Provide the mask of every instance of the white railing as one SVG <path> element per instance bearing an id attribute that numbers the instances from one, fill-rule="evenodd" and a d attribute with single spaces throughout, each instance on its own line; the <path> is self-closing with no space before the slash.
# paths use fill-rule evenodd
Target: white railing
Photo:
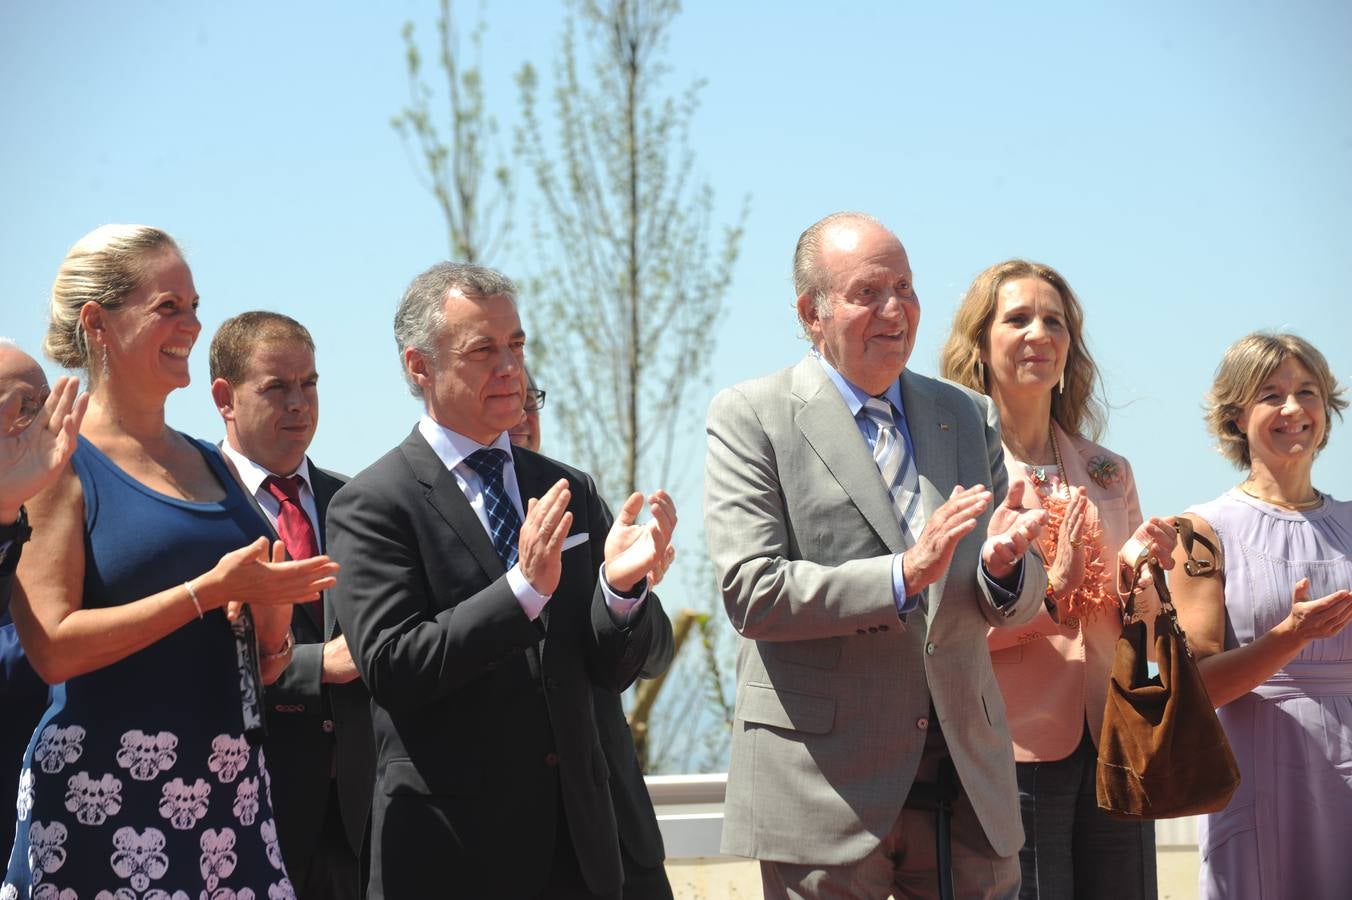
<path id="1" fill-rule="evenodd" d="M 648 776 L 646 781 L 657 815 L 669 859 L 718 857 L 723 815 L 722 810 L 727 780 L 726 773 L 703 775 Z M 1181 818 L 1156 822 L 1156 844 L 1159 849 L 1195 847 L 1197 837 L 1196 818 Z"/>

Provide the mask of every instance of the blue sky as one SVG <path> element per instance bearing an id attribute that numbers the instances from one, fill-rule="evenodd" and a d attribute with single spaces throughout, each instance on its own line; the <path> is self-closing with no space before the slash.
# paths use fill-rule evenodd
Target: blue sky
<path id="1" fill-rule="evenodd" d="M 863 208 L 894 228 L 908 247 L 924 309 L 913 369 L 932 372 L 956 302 L 976 272 L 1004 258 L 1022 255 L 1059 267 L 1085 303 L 1090 347 L 1102 368 L 1112 409 L 1106 443 L 1132 460 L 1146 513 L 1167 514 L 1216 495 L 1239 477 L 1208 445 L 1199 402 L 1225 346 L 1255 327 L 1288 327 L 1316 341 L 1345 384 L 1352 380 L 1352 318 L 1337 293 L 1345 288 L 1352 228 L 1352 6 L 1341 2 L 920 4 L 905 2 L 691 2 L 670 35 L 671 90 L 707 78 L 691 137 L 727 221 L 750 195 L 750 214 L 707 389 L 697 400 L 696 423 L 715 388 L 792 364 L 805 351 L 794 324 L 788 261 L 799 230 L 834 209 Z M 216 439 L 222 432 L 207 390 L 205 340 L 224 317 L 252 307 L 279 308 L 308 324 L 318 341 L 324 415 L 312 454 L 322 465 L 355 473 L 403 437 L 420 411 L 401 385 L 389 321 L 408 279 L 446 253 L 444 228 L 388 121 L 406 99 L 400 26 L 411 17 L 430 38 L 434 2 L 128 2 L 103 4 L 55 1 L 0 4 L 0 332 L 36 350 L 44 327 L 47 291 L 66 248 L 95 225 L 119 220 L 163 226 L 184 244 L 203 300 L 204 338 L 193 358 L 194 385 L 170 399 L 170 422 L 191 433 Z M 518 114 L 511 72 L 528 59 L 548 78 L 562 12 L 555 2 L 491 3 L 484 61 L 490 105 L 508 130 Z M 699 540 L 701 439 L 697 425 L 677 489 L 686 541 Z M 1352 498 L 1349 426 L 1343 423 L 1314 472 L 1317 487 Z M 498 266 L 519 275 L 530 261 L 528 197 L 517 206 L 518 242 Z M 552 394 L 544 426 L 569 399 Z"/>

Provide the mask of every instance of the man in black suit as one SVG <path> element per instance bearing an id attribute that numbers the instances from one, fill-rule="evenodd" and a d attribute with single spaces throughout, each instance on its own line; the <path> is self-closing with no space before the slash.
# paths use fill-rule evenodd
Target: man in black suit
<path id="1" fill-rule="evenodd" d="M 665 558 L 676 515 L 670 497 L 658 490 L 648 499 L 653 521 L 635 524 L 645 498 L 636 492 L 626 500 L 614 525 L 589 475 L 509 443 L 507 432 L 522 416 L 524 340 L 511 280 L 483 267 L 445 263 L 424 272 L 407 289 L 394 320 L 407 381 L 427 411 L 405 441 L 351 481 L 332 502 L 329 515 L 330 554 L 344 565 L 333 603 L 373 700 L 379 775 L 373 808 L 371 897 L 375 900 L 412 900 L 432 896 L 478 898 L 617 898 L 623 876 L 616 824 L 592 703 L 593 685 L 619 690 L 641 670 L 660 671 L 671 660 L 671 628 L 658 600 L 646 592 L 646 575 Z"/>
<path id="2" fill-rule="evenodd" d="M 672 900 L 673 894 L 664 866 L 665 850 L 661 833 L 638 759 L 633 737 L 623 710 L 620 692 L 596 685 L 592 691 L 599 738 L 609 766 L 610 787 L 618 829 L 624 878 L 622 900 Z M 541 411 L 546 397 L 527 370 L 527 390 L 522 418 L 509 432 L 511 443 L 539 453 L 542 444 Z M 653 574 L 651 585 L 655 587 L 672 555 L 670 546 L 666 560 Z M 638 677 L 649 678 L 661 673 L 641 670 Z"/>
<path id="3" fill-rule="evenodd" d="M 326 599 L 295 607 L 292 620 L 293 659 L 278 681 L 265 690 L 268 734 L 264 749 L 282 856 L 299 900 L 354 900 L 363 896 L 365 835 L 374 781 L 374 749 L 368 694 L 358 677 L 347 646 Z M 293 319 L 277 313 L 253 311 L 226 320 L 214 336 L 210 349 L 211 393 L 225 424 L 226 438 L 220 447 L 232 471 L 261 515 L 284 542 L 292 558 L 304 558 L 324 552 L 326 507 L 346 479 L 313 465 L 306 454 L 318 424 L 319 404 L 313 340 L 307 330 Z"/>

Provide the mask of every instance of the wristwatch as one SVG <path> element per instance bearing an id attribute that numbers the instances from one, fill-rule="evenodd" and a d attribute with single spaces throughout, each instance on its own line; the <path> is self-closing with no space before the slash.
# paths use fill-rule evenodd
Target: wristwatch
<path id="1" fill-rule="evenodd" d="M 0 568 L 4 567 L 6 562 L 11 559 L 11 554 L 17 555 L 17 551 L 22 545 L 30 540 L 32 533 L 25 508 L 21 504 L 17 519 L 12 524 L 0 526 Z"/>

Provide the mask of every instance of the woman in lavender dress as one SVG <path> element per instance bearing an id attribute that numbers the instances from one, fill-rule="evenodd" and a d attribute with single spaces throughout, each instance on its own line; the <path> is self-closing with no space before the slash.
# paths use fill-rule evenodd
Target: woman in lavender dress
<path id="1" fill-rule="evenodd" d="M 104 226 L 82 239 L 67 255 L 54 285 L 46 351 L 59 364 L 89 370 L 90 398 L 70 467 L 29 504 L 34 537 L 19 566 L 12 612 L 35 670 L 54 687 L 52 702 L 28 744 L 19 781 L 13 846 L 0 887 L 0 900 L 285 900 L 294 896 L 277 845 L 262 752 L 246 741 L 238 650 L 227 612 L 238 618 L 244 603 L 256 626 L 263 681 L 276 678 L 289 661 L 291 606 L 332 585 L 336 566 L 325 557 L 282 563 L 280 542 L 270 549 L 262 525 L 213 446 L 177 433 L 163 421 L 166 396 L 189 382 L 188 355 L 201 330 L 193 278 L 171 237 L 145 226 Z"/>
<path id="2" fill-rule="evenodd" d="M 1208 422 L 1226 456 L 1247 474 L 1243 482 L 1220 497 L 1187 510 L 1199 533 L 1219 542 L 1224 560 L 1220 578 L 1176 576 L 1172 581 L 1180 618 L 1239 764 L 1242 781 L 1226 810 L 1205 817 L 1199 836 L 1202 897 L 1241 900 L 1347 898 L 1352 892 L 1352 664 L 1352 503 L 1333 499 L 1313 487 L 1312 469 L 1317 453 L 1327 444 L 1331 417 L 1348 405 L 1322 354 L 1295 335 L 1258 333 L 1243 338 L 1226 352 L 1208 399 Z"/>

